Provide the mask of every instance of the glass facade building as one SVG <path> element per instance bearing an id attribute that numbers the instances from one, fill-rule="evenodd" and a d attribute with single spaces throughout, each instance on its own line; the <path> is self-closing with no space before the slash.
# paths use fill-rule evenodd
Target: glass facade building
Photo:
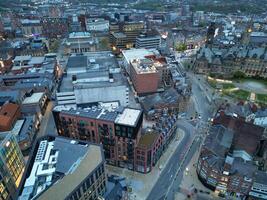
<path id="1" fill-rule="evenodd" d="M 10 200 L 15 199 L 15 195 L 21 179 L 22 177 L 25 166 L 24 159 L 16 139 L 14 135 L 10 134 L 4 134 L 0 135 L 0 143 L 1 141 L 0 148 L 0 199 L 2 200 L 8 199 Z"/>

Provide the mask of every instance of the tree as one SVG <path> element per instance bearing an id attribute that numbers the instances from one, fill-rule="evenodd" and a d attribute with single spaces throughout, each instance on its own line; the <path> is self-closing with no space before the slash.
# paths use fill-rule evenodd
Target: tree
<path id="1" fill-rule="evenodd" d="M 175 48 L 177 52 L 178 51 L 181 52 L 181 51 L 185 51 L 187 48 L 188 47 L 184 44 L 176 44 Z"/>
<path id="2" fill-rule="evenodd" d="M 240 71 L 236 71 L 235 73 L 234 71 L 233 78 L 240 79 L 247 77 L 246 76 L 246 74 L 244 72 Z"/>

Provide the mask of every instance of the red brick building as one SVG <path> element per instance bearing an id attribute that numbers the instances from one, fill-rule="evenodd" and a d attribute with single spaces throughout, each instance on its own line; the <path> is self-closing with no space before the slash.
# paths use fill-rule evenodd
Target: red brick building
<path id="1" fill-rule="evenodd" d="M 10 131 L 13 127 L 18 118 L 21 116 L 20 108 L 19 105 L 11 103 L 9 103 L 4 105 L 3 105 L 0 110 L 0 131 Z"/>
<path id="2" fill-rule="evenodd" d="M 147 173 L 151 171 L 152 169 L 156 164 L 162 154 L 163 150 L 163 137 L 161 134 L 152 132 L 153 133 L 148 133 L 144 135 L 142 135 L 137 146 L 135 150 L 135 157 L 136 155 L 135 162 L 135 170 L 143 173 Z"/>
<path id="3" fill-rule="evenodd" d="M 139 141 L 141 134 L 141 130 L 143 118 L 143 111 L 129 108 L 120 108 L 112 110 L 98 109 L 100 108 L 92 109 L 77 109 L 63 110 L 56 107 L 53 111 L 54 118 L 58 131 L 59 135 L 76 139 L 99 143 L 103 144 L 104 153 L 107 163 L 117 166 L 124 167 L 130 169 L 134 169 L 135 161 L 135 149 Z"/>
<path id="4" fill-rule="evenodd" d="M 130 65 L 130 77 L 133 84 L 135 90 L 138 95 L 141 95 L 158 92 L 157 91 L 160 80 L 160 74 L 156 67 L 155 63 L 153 60 L 149 59 L 144 59 L 140 60 L 133 60 Z"/>

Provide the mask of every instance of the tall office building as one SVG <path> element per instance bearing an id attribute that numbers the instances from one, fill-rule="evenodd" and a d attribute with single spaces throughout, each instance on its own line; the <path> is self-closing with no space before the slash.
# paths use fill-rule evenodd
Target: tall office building
<path id="1" fill-rule="evenodd" d="M 4 133 L 0 135 L 0 199 L 3 200 L 12 200 L 16 199 L 15 196 L 23 174 L 25 166 L 23 156 L 19 148 L 19 146 L 14 135 L 10 134 L 4 134 Z"/>

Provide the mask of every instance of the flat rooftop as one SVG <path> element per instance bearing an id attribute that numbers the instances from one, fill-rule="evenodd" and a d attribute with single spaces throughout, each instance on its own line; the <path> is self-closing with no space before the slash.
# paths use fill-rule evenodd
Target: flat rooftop
<path id="1" fill-rule="evenodd" d="M 33 196 L 39 199 L 65 199 L 89 174 L 93 172 L 95 168 L 105 161 L 104 160 L 101 146 L 89 143 L 77 141 L 59 137 L 57 137 L 53 140 L 49 139 L 45 139 L 39 142 L 38 148 L 36 154 L 31 158 L 33 161 L 33 165 L 28 167 L 27 171 L 29 170 L 30 172 L 24 183 L 22 192 L 19 199 L 22 200 L 30 200 Z"/>
<path id="2" fill-rule="evenodd" d="M 136 125 L 137 122 L 140 117 L 141 113 L 141 110 L 132 109 L 128 108 L 125 108 L 122 113 L 123 114 L 119 114 L 115 121 L 118 125 L 119 124 L 125 125 L 132 126 Z"/>
<path id="3" fill-rule="evenodd" d="M 71 39 L 86 38 L 91 37 L 91 34 L 88 32 L 73 32 L 69 34 L 69 38 Z"/>
<path id="4" fill-rule="evenodd" d="M 37 103 L 41 100 L 45 93 L 44 92 L 41 92 L 37 93 L 33 93 L 32 96 L 28 97 L 26 97 L 22 103 L 23 104 L 33 104 Z"/>
<path id="5" fill-rule="evenodd" d="M 83 108 L 84 109 L 79 108 L 75 109 L 74 110 L 72 106 L 63 106 L 57 107 L 57 105 L 54 109 L 55 111 L 59 111 L 60 112 L 64 115 L 64 114 L 69 115 L 76 115 L 80 117 L 82 117 L 94 119 L 98 119 L 106 121 L 115 122 L 113 123 L 130 126 L 135 126 L 141 116 L 142 112 L 141 110 L 129 108 L 121 107 L 115 107 L 103 108 L 99 107 Z"/>
<path id="6" fill-rule="evenodd" d="M 143 59 L 136 59 L 131 61 L 131 64 L 135 70 L 137 74 L 142 74 L 153 73 L 157 73 L 158 71 L 157 72 L 157 67 L 155 66 L 159 65 L 153 61 L 149 59 L 145 59 L 147 58 Z"/>
<path id="7" fill-rule="evenodd" d="M 132 60 L 137 59 L 142 59 L 148 56 L 157 55 L 159 55 L 159 52 L 156 50 L 150 50 L 146 49 L 142 48 L 144 49 L 137 49 L 123 50 L 122 53 L 127 63 L 129 64 Z"/>

